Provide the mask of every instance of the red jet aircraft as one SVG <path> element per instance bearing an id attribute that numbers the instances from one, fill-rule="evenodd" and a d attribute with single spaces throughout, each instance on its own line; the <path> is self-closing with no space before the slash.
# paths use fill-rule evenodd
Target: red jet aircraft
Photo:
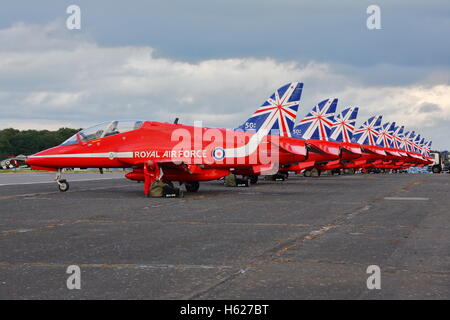
<path id="1" fill-rule="evenodd" d="M 185 185 L 187 191 L 197 192 L 200 181 L 216 180 L 231 174 L 258 175 L 262 172 L 278 172 L 278 166 L 301 162 L 307 158 L 306 142 L 290 137 L 290 132 L 294 123 L 299 104 L 303 84 L 295 82 L 279 88 L 238 130 L 216 129 L 148 121 L 131 120 L 107 122 L 82 130 L 60 145 L 43 151 L 28 157 L 26 162 L 32 169 L 57 171 L 56 180 L 61 191 L 68 191 L 69 183 L 60 177 L 64 168 L 132 168 L 131 172 L 127 173 L 126 177 L 131 180 L 144 181 L 144 195 L 149 196 L 151 183 L 156 180 L 177 181 Z"/>

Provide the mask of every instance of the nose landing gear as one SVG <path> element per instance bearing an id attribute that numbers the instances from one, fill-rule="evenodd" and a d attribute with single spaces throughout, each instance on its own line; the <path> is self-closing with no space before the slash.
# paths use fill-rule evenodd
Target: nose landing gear
<path id="1" fill-rule="evenodd" d="M 65 179 L 61 179 L 62 171 L 63 173 L 62 169 L 58 169 L 57 173 L 56 174 L 55 181 L 56 181 L 58 185 L 58 189 L 62 192 L 65 192 L 69 190 L 69 184 Z"/>
<path id="2" fill-rule="evenodd" d="M 59 190 L 62 192 L 66 192 L 69 188 L 69 183 L 64 179 L 57 181 Z"/>

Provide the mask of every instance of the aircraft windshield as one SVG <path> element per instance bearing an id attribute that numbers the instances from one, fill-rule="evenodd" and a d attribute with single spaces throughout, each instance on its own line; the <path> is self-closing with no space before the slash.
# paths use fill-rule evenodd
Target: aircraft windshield
<path id="1" fill-rule="evenodd" d="M 117 134 L 126 132 L 138 129 L 143 125 L 143 121 L 137 120 L 122 120 L 118 121 L 116 120 L 111 122 L 106 122 L 87 128 L 79 132 L 80 139 L 85 142 L 110 136 Z M 77 136 L 78 135 L 74 135 L 61 144 L 66 145 L 74 144 L 78 143 Z"/>

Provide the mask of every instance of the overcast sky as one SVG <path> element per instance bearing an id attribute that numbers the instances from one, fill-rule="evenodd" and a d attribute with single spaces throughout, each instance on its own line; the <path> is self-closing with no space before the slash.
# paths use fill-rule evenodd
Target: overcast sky
<path id="1" fill-rule="evenodd" d="M 360 106 L 359 125 L 371 115 L 382 114 L 386 121 L 395 121 L 433 140 L 435 149 L 450 149 L 450 1 L 375 1 L 243 0 L 121 1 L 32 1 L 17 0 L 0 5 L 0 127 L 33 128 L 85 127 L 111 119 L 141 119 L 171 121 L 177 116 L 186 125 L 202 119 L 205 126 L 236 128 L 277 88 L 291 81 L 303 81 L 304 87 L 299 116 L 306 114 L 317 102 L 329 97 L 339 97 L 338 111 L 351 105 Z M 66 25 L 66 9 L 71 3 L 81 6 L 81 30 L 67 30 Z M 373 3 L 381 7 L 381 30 L 370 30 L 366 27 L 367 7 Z"/>

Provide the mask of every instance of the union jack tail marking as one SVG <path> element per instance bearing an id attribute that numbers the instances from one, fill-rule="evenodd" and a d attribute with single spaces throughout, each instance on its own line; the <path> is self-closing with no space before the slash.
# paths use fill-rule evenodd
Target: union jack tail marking
<path id="1" fill-rule="evenodd" d="M 370 145 L 375 146 L 380 133 L 382 118 L 382 116 L 375 116 L 370 118 L 365 122 L 363 124 L 358 130 L 355 130 L 352 142 L 357 143 L 363 145 Z"/>
<path id="2" fill-rule="evenodd" d="M 336 115 L 333 127 L 331 133 L 330 138 L 338 142 L 345 142 L 350 143 L 354 133 L 356 120 L 358 114 L 359 108 L 357 107 L 349 107 L 341 112 L 340 114 Z"/>
<path id="3" fill-rule="evenodd" d="M 408 152 L 412 152 L 414 151 L 413 146 L 413 139 L 415 136 L 415 132 L 413 131 L 409 131 L 405 133 L 402 140 L 402 146 L 401 144 L 402 149 Z"/>
<path id="4" fill-rule="evenodd" d="M 263 130 L 274 135 L 286 136 L 290 137 L 296 118 L 303 87 L 303 83 L 294 82 L 287 84 L 277 90 L 262 104 L 260 108 L 255 111 L 250 118 L 235 130 L 239 130 L 249 132 L 256 132 Z"/>
<path id="5" fill-rule="evenodd" d="M 306 115 L 304 119 L 301 120 L 299 125 L 294 128 L 293 133 L 294 137 L 307 140 L 310 139 L 329 141 L 330 137 L 331 131 L 335 122 L 335 117 L 334 117 L 337 105 L 338 99 L 328 99 L 321 102 L 315 106 L 311 112 Z"/>
<path id="6" fill-rule="evenodd" d="M 395 122 L 391 123 L 385 123 L 382 127 L 380 131 L 380 134 L 377 140 L 377 144 L 385 148 L 389 148 L 393 146 L 394 138 L 391 132 L 394 130 L 395 126 Z"/>
<path id="7" fill-rule="evenodd" d="M 404 130 L 404 126 L 395 127 L 391 133 L 391 134 L 393 137 L 393 143 L 392 147 L 395 149 L 401 150 L 405 150 L 402 148 L 403 136 Z"/>
<path id="8" fill-rule="evenodd" d="M 411 142 L 413 142 L 413 148 L 414 152 L 418 153 L 418 154 L 422 153 L 422 149 L 420 143 L 422 139 L 420 134 L 418 135 L 417 135 L 415 139 Z"/>

